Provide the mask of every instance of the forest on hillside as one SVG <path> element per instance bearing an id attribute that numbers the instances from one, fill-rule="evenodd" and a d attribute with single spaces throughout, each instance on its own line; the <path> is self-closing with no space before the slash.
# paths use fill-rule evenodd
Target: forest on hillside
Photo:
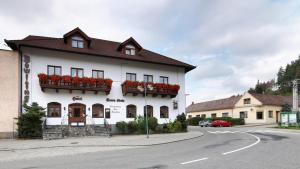
<path id="1" fill-rule="evenodd" d="M 277 74 L 276 80 L 273 79 L 265 82 L 262 82 L 258 81 L 254 88 L 250 88 L 247 92 L 254 93 L 261 93 L 277 95 L 291 95 L 292 93 L 292 81 L 297 78 L 300 79 L 300 55 L 297 60 L 293 61 L 285 66 L 286 67 L 280 67 Z"/>

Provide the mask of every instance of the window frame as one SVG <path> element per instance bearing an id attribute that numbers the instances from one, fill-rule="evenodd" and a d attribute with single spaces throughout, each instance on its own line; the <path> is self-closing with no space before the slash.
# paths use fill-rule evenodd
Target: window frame
<path id="1" fill-rule="evenodd" d="M 104 110 L 104 105 L 99 103 L 96 103 L 92 105 L 92 118 L 104 118 L 105 108 Z M 103 112 L 102 116 L 101 117 L 100 112 L 98 116 L 94 116 L 94 106 L 102 106 Z"/>
<path id="2" fill-rule="evenodd" d="M 78 36 L 73 36 L 71 39 L 71 46 L 74 48 L 80 48 L 80 49 L 84 48 L 84 39 L 82 37 Z M 82 44 L 82 46 L 78 45 L 81 44 Z M 76 45 L 74 45 L 75 42 Z"/>
<path id="3" fill-rule="evenodd" d="M 136 73 L 126 73 L 126 80 L 128 81 L 132 81 L 134 80 L 131 80 L 131 78 L 134 74 L 135 80 L 133 81 L 137 81 L 137 77 Z M 127 79 L 127 75 L 130 75 L 130 80 Z"/>
<path id="4" fill-rule="evenodd" d="M 217 118 L 217 113 L 212 113 L 211 115 L 211 119 L 212 118 Z M 213 116 L 214 116 L 215 117 L 213 117 Z"/>
<path id="5" fill-rule="evenodd" d="M 154 117 L 154 109 L 152 105 L 148 105 L 144 106 L 144 117 L 146 117 L 146 108 L 150 107 L 149 108 L 151 111 L 152 111 L 150 115 L 149 112 L 149 111 L 147 108 L 147 113 L 148 117 Z"/>
<path id="6" fill-rule="evenodd" d="M 257 111 L 256 114 L 256 119 L 259 120 L 263 120 L 264 118 L 264 112 L 262 111 Z M 258 118 L 258 113 L 261 113 L 261 118 Z"/>
<path id="7" fill-rule="evenodd" d="M 229 117 L 229 112 L 223 112 L 222 115 L 222 117 Z M 223 115 L 226 114 L 226 116 Z"/>
<path id="8" fill-rule="evenodd" d="M 84 69 L 82 68 L 71 67 L 70 70 L 70 76 L 73 77 L 78 77 L 80 78 L 84 77 Z M 79 77 L 78 74 L 78 70 L 82 70 L 82 77 Z M 76 76 L 72 76 L 72 71 L 73 69 L 76 70 Z"/>
<path id="9" fill-rule="evenodd" d="M 57 102 L 50 102 L 48 103 L 47 104 L 47 117 L 52 118 L 61 118 L 61 115 L 62 107 L 61 103 Z M 50 111 L 49 113 L 50 109 L 51 108 L 58 108 L 53 105 L 48 106 L 50 105 L 48 104 L 57 104 L 55 105 L 60 107 L 59 108 L 58 116 L 50 116 Z"/>
<path id="10" fill-rule="evenodd" d="M 104 71 L 102 70 L 93 69 L 92 72 L 92 77 L 95 78 L 100 78 L 104 79 Z M 102 71 L 103 77 L 100 77 L 98 76 L 100 71 L 101 73 Z M 97 74 L 97 77 L 94 77 L 94 72 L 98 73 Z"/>
<path id="11" fill-rule="evenodd" d="M 143 80 L 144 82 L 149 83 L 153 83 L 153 75 L 145 74 L 144 75 L 144 79 Z M 149 80 L 148 82 L 149 78 L 150 76 L 152 80 L 150 82 Z M 147 80 L 147 82 L 146 80 L 145 82 L 145 77 Z"/>
<path id="12" fill-rule="evenodd" d="M 273 112 L 275 112 L 273 110 L 269 110 L 268 113 L 268 117 L 270 118 L 274 118 Z"/>
<path id="13" fill-rule="evenodd" d="M 126 106 L 126 118 L 136 118 L 137 114 L 137 106 L 133 104 L 130 104 Z M 129 113 L 129 106 L 133 106 L 135 108 L 135 112 L 134 113 Z M 130 116 L 128 115 L 132 115 L 133 114 L 133 116 Z"/>
<path id="14" fill-rule="evenodd" d="M 52 67 L 54 68 L 54 74 L 52 75 L 57 75 L 61 76 L 62 74 L 62 66 L 51 65 L 47 65 L 47 75 L 50 76 L 49 72 L 49 68 Z M 56 74 L 56 68 L 59 68 L 60 70 L 60 74 Z"/>
<path id="15" fill-rule="evenodd" d="M 169 84 L 169 77 L 165 76 L 160 76 L 159 79 L 159 83 L 168 84 Z M 165 79 L 167 82 L 168 83 L 165 83 Z M 161 80 L 162 78 L 162 82 Z"/>
<path id="16" fill-rule="evenodd" d="M 124 49 L 125 52 L 123 52 L 127 55 L 136 55 L 136 47 L 132 45 L 126 45 Z"/>
<path id="17" fill-rule="evenodd" d="M 245 98 L 244 100 L 243 98 L 243 103 L 249 105 L 247 104 L 251 104 L 251 98 Z"/>
<path id="18" fill-rule="evenodd" d="M 169 107 L 167 106 L 160 106 L 160 118 L 163 119 L 168 119 L 169 117 Z M 161 116 L 166 112 L 162 112 L 162 108 L 166 108 L 167 112 L 166 113 L 167 116 Z"/>

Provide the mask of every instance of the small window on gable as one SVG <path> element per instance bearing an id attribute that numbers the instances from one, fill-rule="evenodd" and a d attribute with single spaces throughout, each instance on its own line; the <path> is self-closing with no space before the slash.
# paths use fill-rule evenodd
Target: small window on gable
<path id="1" fill-rule="evenodd" d="M 131 45 L 127 45 L 126 47 L 125 45 L 125 54 L 130 55 L 135 55 L 136 51 L 135 53 L 136 50 L 135 47 Z"/>
<path id="2" fill-rule="evenodd" d="M 84 41 L 81 37 L 75 36 L 73 37 L 72 38 L 72 47 L 79 48 L 83 48 L 84 46 Z"/>

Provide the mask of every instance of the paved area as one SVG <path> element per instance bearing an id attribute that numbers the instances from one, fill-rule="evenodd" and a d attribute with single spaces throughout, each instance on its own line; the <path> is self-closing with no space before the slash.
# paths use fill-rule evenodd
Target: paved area
<path id="1" fill-rule="evenodd" d="M 205 169 L 297 169 L 300 165 L 299 157 L 300 148 L 299 144 L 300 136 L 300 132 L 292 132 L 284 130 L 275 130 L 263 127 L 227 128 L 206 128 L 194 127 L 190 129 L 194 132 L 201 132 L 205 134 L 201 137 L 193 139 L 167 144 L 148 146 L 131 147 L 131 148 L 106 151 L 95 151 L 87 153 L 81 153 L 70 155 L 63 155 L 48 157 L 37 157 L 30 159 L 23 159 L 11 161 L 4 161 L 0 162 L 0 169 L 10 169 L 66 169 L 70 168 L 75 169 L 79 169 L 83 168 L 88 169 L 143 169 L 179 169 L 183 168 L 192 169 L 198 168 Z M 39 150 L 48 151 L 48 149 L 37 149 Z"/>
<path id="2" fill-rule="evenodd" d="M 0 140 L 0 161 L 10 161 L 22 159 L 28 159 L 38 157 L 45 157 L 63 155 L 69 155 L 81 153 L 94 152 L 99 152 L 133 148 L 137 147 L 164 144 L 171 143 L 194 138 L 200 137 L 204 134 L 199 131 L 194 130 L 186 133 L 159 134 L 153 134 L 148 138 L 144 135 L 119 135 L 108 138 L 109 137 L 93 137 L 75 138 L 71 138 L 55 140 Z"/>

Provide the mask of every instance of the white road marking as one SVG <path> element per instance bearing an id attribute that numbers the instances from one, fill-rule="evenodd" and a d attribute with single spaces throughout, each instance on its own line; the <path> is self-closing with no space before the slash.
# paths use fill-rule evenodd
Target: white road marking
<path id="1" fill-rule="evenodd" d="M 181 163 L 183 165 L 196 162 L 205 160 L 209 159 L 206 157 L 204 158 L 194 160 Z"/>
<path id="2" fill-rule="evenodd" d="M 256 138 L 258 140 L 256 142 L 247 146 L 234 150 L 227 152 L 221 154 L 224 155 L 225 155 L 240 151 L 251 147 L 259 143 L 260 142 L 260 138 L 252 134 L 247 133 L 243 132 L 239 132 L 242 133 L 244 133 L 252 136 Z"/>

